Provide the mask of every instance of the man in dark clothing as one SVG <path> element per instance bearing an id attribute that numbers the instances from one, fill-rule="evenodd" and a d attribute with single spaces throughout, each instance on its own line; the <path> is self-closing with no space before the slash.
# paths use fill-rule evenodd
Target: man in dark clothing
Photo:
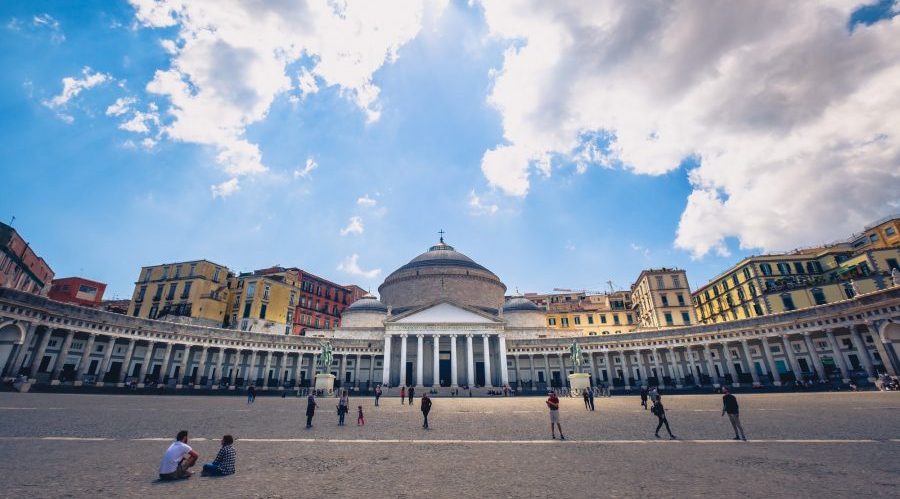
<path id="1" fill-rule="evenodd" d="M 735 432 L 734 440 L 747 440 L 739 418 L 739 407 L 735 396 L 729 392 L 728 388 L 723 388 L 723 404 L 722 417 L 727 413 L 727 414 Z"/>
<path id="2" fill-rule="evenodd" d="M 415 391 L 413 386 L 410 386 L 409 390 L 408 391 L 408 401 L 409 405 L 412 405 L 414 400 L 414 393 Z"/>
<path id="3" fill-rule="evenodd" d="M 594 394 L 593 389 L 589 389 L 587 390 L 588 396 L 588 401 L 590 406 L 590 410 L 593 411 L 595 410 L 594 401 Z"/>
<path id="4" fill-rule="evenodd" d="M 429 413 L 431 409 L 432 403 L 430 397 L 428 397 L 427 393 L 423 393 L 421 400 L 421 410 L 423 414 L 424 418 L 423 429 L 429 429 L 428 418 Z"/>
<path id="5" fill-rule="evenodd" d="M 590 410 L 590 406 L 588 392 L 590 390 L 584 389 L 582 393 L 583 395 L 583 399 L 586 410 Z"/>
<path id="6" fill-rule="evenodd" d="M 651 413 L 657 416 L 658 420 L 658 426 L 656 427 L 655 436 L 660 439 L 659 431 L 664 424 L 669 435 L 671 439 L 677 439 L 672 433 L 669 426 L 664 407 L 661 401 L 661 396 L 657 396 L 654 401 Z"/>
<path id="7" fill-rule="evenodd" d="M 312 421 L 317 405 L 314 393 L 310 393 L 307 399 L 307 403 L 306 416 L 307 416 L 306 427 L 308 429 L 312 427 Z"/>
<path id="8" fill-rule="evenodd" d="M 646 387 L 642 386 L 640 390 L 640 395 L 641 403 L 642 407 L 646 410 L 648 409 L 647 405 L 648 395 L 648 391 Z"/>

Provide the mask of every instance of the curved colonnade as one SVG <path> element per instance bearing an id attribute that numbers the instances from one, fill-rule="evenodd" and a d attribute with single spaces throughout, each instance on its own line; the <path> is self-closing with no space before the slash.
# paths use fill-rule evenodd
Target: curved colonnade
<path id="1" fill-rule="evenodd" d="M 24 372 L 34 383 L 121 386 L 134 377 L 140 386 L 159 383 L 180 388 L 235 389 L 252 383 L 261 388 L 312 386 L 321 338 L 262 334 L 141 319 L 62 303 L 9 289 L 0 289 L 0 368 L 5 379 Z M 782 314 L 720 324 L 692 326 L 611 336 L 576 337 L 586 357 L 582 371 L 591 372 L 593 381 L 628 388 L 649 383 L 675 388 L 697 385 L 780 385 L 798 378 L 840 379 L 869 378 L 880 372 L 896 375 L 900 366 L 900 286 L 839 302 Z M 507 366 L 509 385 L 533 389 L 564 385 L 567 374 L 573 371 L 569 350 L 573 338 L 562 338 L 550 328 L 527 335 L 507 335 L 498 361 Z M 384 338 L 330 338 L 334 348 L 334 370 L 343 384 L 365 389 L 388 378 L 383 373 Z"/>

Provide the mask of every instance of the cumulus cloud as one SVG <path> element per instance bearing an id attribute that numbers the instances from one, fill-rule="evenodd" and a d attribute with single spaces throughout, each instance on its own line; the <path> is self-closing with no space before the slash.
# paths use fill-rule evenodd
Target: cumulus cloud
<path id="1" fill-rule="evenodd" d="M 688 173 L 692 189 L 681 217 L 674 244 L 698 257 L 711 252 L 728 254 L 726 239 L 735 238 L 743 249 L 775 250 L 835 239 L 897 208 L 900 181 L 900 17 L 848 30 L 848 21 L 859 1 L 801 2 L 764 1 L 749 3 L 680 1 L 651 4 L 640 2 L 548 2 L 522 0 L 482 4 L 491 36 L 510 41 L 500 69 L 495 72 L 489 101 L 501 114 L 505 141 L 483 154 L 481 168 L 489 183 L 510 195 L 526 196 L 534 173 L 550 174 L 554 165 L 573 164 L 579 172 L 592 165 L 623 168 L 638 174 L 659 175 L 678 168 L 688 160 L 698 165 Z"/>
<path id="2" fill-rule="evenodd" d="M 362 270 L 359 266 L 358 261 L 359 255 L 355 253 L 347 257 L 338 265 L 337 270 L 351 275 L 369 279 L 374 278 L 381 274 L 381 269 Z"/>
<path id="3" fill-rule="evenodd" d="M 317 162 L 311 157 L 306 160 L 305 164 L 302 168 L 294 170 L 293 174 L 295 178 L 305 178 L 310 175 L 311 172 L 318 167 Z"/>
<path id="4" fill-rule="evenodd" d="M 123 97 L 118 99 L 107 108 L 105 114 L 108 116 L 120 116 L 127 113 L 131 110 L 131 106 L 136 102 L 136 99 L 132 97 Z"/>
<path id="5" fill-rule="evenodd" d="M 399 48 L 418 34 L 428 6 L 439 12 L 443 4 L 426 0 L 404 0 L 392 3 L 390 8 L 367 1 L 335 2 L 325 0 L 265 2 L 247 2 L 232 0 L 130 0 L 136 9 L 137 24 L 151 28 L 177 28 L 177 40 L 164 43 L 165 50 L 173 54 L 165 69 L 158 69 L 146 90 L 169 98 L 168 119 L 163 129 L 166 136 L 174 140 L 212 146 L 218 150 L 217 161 L 231 177 L 258 174 L 266 171 L 258 145 L 246 139 L 245 128 L 264 119 L 276 97 L 292 89 L 292 80 L 287 74 L 287 67 L 303 58 L 314 62 L 300 73 L 299 88 L 303 95 L 315 92 L 321 85 L 338 87 L 343 95 L 360 107 L 370 122 L 378 119 L 380 111 L 377 99 L 379 90 L 371 78 L 376 70 L 397 58 Z"/>
<path id="6" fill-rule="evenodd" d="M 498 205 L 485 203 L 482 201 L 481 197 L 477 195 L 474 189 L 470 191 L 468 203 L 470 208 L 470 212 L 475 215 L 494 215 L 499 209 Z"/>
<path id="7" fill-rule="evenodd" d="M 374 207 L 377 203 L 377 199 L 372 198 L 368 196 L 370 195 L 366 194 L 356 200 L 357 205 L 365 207 Z"/>
<path id="8" fill-rule="evenodd" d="M 61 29 L 60 22 L 47 13 L 32 16 L 31 23 L 14 17 L 10 19 L 6 25 L 7 29 L 14 31 L 27 31 L 36 34 L 43 31 L 48 31 L 50 34 L 50 41 L 57 44 L 65 41 L 65 36 Z"/>
<path id="9" fill-rule="evenodd" d="M 81 78 L 72 76 L 62 78 L 63 89 L 60 94 L 46 100 L 41 103 L 48 108 L 56 111 L 58 116 L 65 121 L 70 123 L 75 120 L 72 116 L 61 111 L 66 108 L 70 101 L 75 98 L 84 91 L 105 83 L 112 80 L 112 77 L 108 74 L 96 72 L 89 67 L 85 66 L 82 70 Z"/>
<path id="10" fill-rule="evenodd" d="M 364 232 L 364 228 L 362 218 L 358 216 L 352 216 L 349 221 L 347 226 L 340 230 L 340 234 L 343 236 L 350 234 L 361 234 Z"/>
<path id="11" fill-rule="evenodd" d="M 236 178 L 232 178 L 228 180 L 216 185 L 211 186 L 211 191 L 213 198 L 223 197 L 227 197 L 231 195 L 239 189 L 239 180 Z"/>

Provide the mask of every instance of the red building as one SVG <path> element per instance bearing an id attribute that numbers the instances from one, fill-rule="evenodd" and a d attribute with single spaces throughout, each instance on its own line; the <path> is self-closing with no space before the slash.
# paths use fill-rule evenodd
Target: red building
<path id="1" fill-rule="evenodd" d="M 301 291 L 298 303 L 295 310 L 293 333 L 299 335 L 305 335 L 308 329 L 331 329 L 340 325 L 340 316 L 343 310 L 366 293 L 363 289 L 355 285 L 340 285 L 323 278 L 299 269 L 300 275 L 300 287 Z"/>
<path id="2" fill-rule="evenodd" d="M 66 277 L 68 278 L 54 279 L 52 282 L 48 297 L 53 300 L 91 307 L 96 307 L 100 304 L 107 285 L 103 283 L 86 279 L 79 277 Z"/>
<path id="3" fill-rule="evenodd" d="M 14 288 L 21 291 L 44 295 L 49 291 L 49 285 L 55 274 L 47 263 L 33 251 L 29 244 L 10 226 L 0 222 L 0 287 Z"/>

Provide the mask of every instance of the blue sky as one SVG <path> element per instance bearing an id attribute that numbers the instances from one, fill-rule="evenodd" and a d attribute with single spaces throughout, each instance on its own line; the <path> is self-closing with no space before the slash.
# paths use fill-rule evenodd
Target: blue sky
<path id="1" fill-rule="evenodd" d="M 395 13 L 313 6 L 307 12 L 279 4 L 269 15 L 248 16 L 240 5 L 223 2 L 212 12 L 192 4 L 135 2 L 4 2 L 0 7 L 0 92 L 2 164 L 0 218 L 14 225 L 60 276 L 80 275 L 109 283 L 108 296 L 128 297 L 141 265 L 205 258 L 242 272 L 275 264 L 301 267 L 336 281 L 376 288 L 387 274 L 433 244 L 443 228 L 449 243 L 497 273 L 511 290 L 605 289 L 607 280 L 627 288 L 643 267 L 682 266 L 695 287 L 746 255 L 836 240 L 881 216 L 899 211 L 897 92 L 897 30 L 891 2 L 861 14 L 818 6 L 766 6 L 759 25 L 744 24 L 740 12 L 630 12 L 628 6 L 547 5 L 414 2 Z M 719 30 L 715 51 L 696 47 L 694 32 L 671 34 L 701 14 L 725 27 L 736 22 L 746 30 Z M 809 28 L 785 36 L 778 21 L 786 14 L 810 17 Z M 842 72 L 809 97 L 805 79 L 826 73 L 836 63 Z M 656 29 L 669 34 L 669 47 L 649 46 L 633 35 Z M 849 125 L 825 158 L 819 145 L 834 138 L 837 115 Z M 734 67 L 731 56 L 750 41 L 755 50 Z M 578 40 L 586 30 L 605 27 L 607 36 Z M 828 61 L 809 57 L 822 45 L 834 55 Z M 795 58 L 824 65 L 791 70 Z M 734 91 L 753 103 L 735 106 Z M 853 184 L 860 168 L 870 181 Z M 691 47 L 671 56 L 670 47 Z M 820 27 L 834 17 L 835 28 Z"/>

